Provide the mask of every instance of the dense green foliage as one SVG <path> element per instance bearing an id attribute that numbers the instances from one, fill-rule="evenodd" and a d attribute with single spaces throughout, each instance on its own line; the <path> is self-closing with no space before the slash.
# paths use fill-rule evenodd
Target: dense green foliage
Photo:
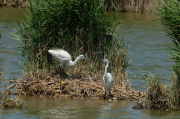
<path id="1" fill-rule="evenodd" d="M 15 36 L 14 39 L 18 40 L 22 42 L 22 55 L 25 59 L 25 63 L 35 65 L 38 61 L 38 68 L 52 63 L 52 57 L 47 51 L 48 49 L 55 48 L 59 48 L 64 49 L 71 54 L 73 59 L 78 55 L 82 53 L 92 59 L 96 60 L 100 60 L 105 56 L 109 59 L 113 59 L 113 56 L 117 56 L 117 52 L 121 54 L 116 58 L 118 62 L 114 62 L 114 65 L 118 63 L 125 69 L 126 69 L 128 65 L 127 54 L 127 47 L 125 46 L 123 38 L 119 38 L 115 36 L 116 28 L 117 24 L 112 24 L 109 18 L 106 14 L 106 10 L 103 6 L 103 1 L 99 0 L 85 1 L 87 0 L 30 0 L 29 4 L 27 7 L 30 15 L 27 15 L 27 22 L 23 21 L 21 22 L 19 31 L 16 31 L 21 35 L 11 34 Z"/>
<path id="2" fill-rule="evenodd" d="M 156 9 L 156 14 L 157 14 L 162 18 L 159 18 L 162 23 L 165 27 L 165 30 L 170 38 L 171 38 L 174 43 L 178 45 L 176 41 L 177 39 L 179 43 L 180 41 L 180 14 L 179 16 L 180 12 L 180 2 L 177 0 L 164 0 L 163 4 L 161 5 L 163 6 Z"/>
<path id="3" fill-rule="evenodd" d="M 159 20 L 161 21 L 165 28 L 165 32 L 166 31 L 168 35 L 174 43 L 175 45 L 175 47 L 170 47 L 168 48 L 170 51 L 172 58 L 174 61 L 173 69 L 175 73 L 175 77 L 171 78 L 173 79 L 171 83 L 174 85 L 171 87 L 171 91 L 169 91 L 172 95 L 173 93 L 175 105 L 179 105 L 180 103 L 180 6 L 180 2 L 177 0 L 165 0 L 161 8 L 157 8 L 156 11 L 156 15 L 157 13 L 160 17 Z"/>

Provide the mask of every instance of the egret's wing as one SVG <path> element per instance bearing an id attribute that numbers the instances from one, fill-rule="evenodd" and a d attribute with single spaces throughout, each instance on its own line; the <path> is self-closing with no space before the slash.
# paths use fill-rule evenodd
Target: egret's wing
<path id="1" fill-rule="evenodd" d="M 105 75 L 103 78 L 103 84 L 105 87 Z"/>
<path id="2" fill-rule="evenodd" d="M 70 60 L 71 60 L 71 55 L 67 52 L 61 49 L 55 49 L 47 51 L 55 58 L 53 59 L 55 59 L 61 63 L 66 62 Z"/>
<path id="3" fill-rule="evenodd" d="M 66 57 L 61 56 L 63 55 L 56 55 L 52 57 L 61 63 L 69 61 L 70 60 Z"/>
<path id="4" fill-rule="evenodd" d="M 109 73 L 107 73 L 108 82 L 109 88 L 111 88 L 113 84 L 113 78 L 111 74 Z"/>
<path id="5" fill-rule="evenodd" d="M 68 59 L 68 57 L 60 52 L 57 52 L 52 56 L 58 60 L 65 61 L 69 60 Z"/>

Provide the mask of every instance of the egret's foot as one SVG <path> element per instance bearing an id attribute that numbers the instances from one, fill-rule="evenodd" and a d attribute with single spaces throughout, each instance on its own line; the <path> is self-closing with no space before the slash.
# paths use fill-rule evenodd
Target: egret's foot
<path id="1" fill-rule="evenodd" d="M 111 102 L 113 100 L 110 99 L 107 101 Z"/>
<path id="2" fill-rule="evenodd" d="M 62 86 L 64 84 L 66 84 L 64 79 L 62 79 L 61 82 Z"/>
<path id="3" fill-rule="evenodd" d="M 68 73 L 69 72 L 64 72 L 69 76 L 73 76 Z"/>
<path id="4" fill-rule="evenodd" d="M 106 92 L 105 90 L 104 100 L 107 98 L 106 93 Z"/>
<path id="5" fill-rule="evenodd" d="M 109 96 L 112 97 L 113 97 L 113 94 L 109 93 Z"/>

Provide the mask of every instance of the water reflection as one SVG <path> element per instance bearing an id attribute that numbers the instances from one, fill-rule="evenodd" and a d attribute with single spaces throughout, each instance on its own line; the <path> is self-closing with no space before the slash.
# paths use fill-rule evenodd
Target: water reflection
<path id="1" fill-rule="evenodd" d="M 110 102 L 102 100 L 90 100 L 68 99 L 66 100 L 62 100 L 56 101 L 56 106 L 52 107 L 49 107 L 49 109 L 45 109 L 41 111 L 42 115 L 43 115 L 49 118 L 82 118 L 86 117 L 91 118 L 101 118 L 116 117 L 120 117 L 129 113 L 131 111 L 123 108 L 130 106 L 131 103 L 124 101 L 121 102 L 115 101 Z M 52 102 L 51 104 L 53 105 Z"/>
<path id="2" fill-rule="evenodd" d="M 149 119 L 154 118 L 159 118 L 157 119 L 164 118 L 173 118 L 173 115 L 176 115 L 178 117 L 180 116 L 179 112 L 162 111 L 152 110 L 136 110 L 132 109 L 132 105 L 133 106 L 135 102 L 123 101 L 110 101 L 112 102 L 101 100 L 90 100 L 70 99 L 49 98 L 31 97 L 26 97 L 24 98 L 26 101 L 27 107 L 23 109 L 23 113 L 20 115 L 24 115 L 24 117 L 28 118 L 28 115 L 34 115 L 34 117 L 38 117 L 47 119 L 52 118 L 56 119 L 63 118 L 95 118 L 99 119 L 110 118 L 128 118 L 132 119 L 143 118 Z"/>

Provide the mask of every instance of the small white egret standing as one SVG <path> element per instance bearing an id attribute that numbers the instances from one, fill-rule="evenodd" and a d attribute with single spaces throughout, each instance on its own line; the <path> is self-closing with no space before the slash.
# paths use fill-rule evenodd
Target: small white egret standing
<path id="1" fill-rule="evenodd" d="M 60 69 L 62 65 L 62 63 L 66 63 L 67 65 L 72 66 L 76 65 L 77 63 L 80 59 L 84 59 L 85 58 L 91 60 L 83 55 L 80 55 L 77 57 L 76 58 L 74 62 L 73 62 L 70 54 L 64 50 L 60 49 L 51 49 L 47 51 L 55 58 L 53 59 L 56 59 L 60 64 Z M 59 72 L 60 74 L 60 70 L 59 68 Z"/>
<path id="2" fill-rule="evenodd" d="M 109 65 L 109 63 L 108 59 L 106 59 L 102 61 L 99 62 L 103 62 L 107 63 L 105 68 L 105 72 L 103 78 L 103 83 L 105 91 L 105 96 L 104 97 L 106 96 L 106 92 L 107 90 L 110 95 L 110 91 L 112 87 L 113 83 L 113 79 L 111 74 L 107 72 L 107 69 Z"/>

